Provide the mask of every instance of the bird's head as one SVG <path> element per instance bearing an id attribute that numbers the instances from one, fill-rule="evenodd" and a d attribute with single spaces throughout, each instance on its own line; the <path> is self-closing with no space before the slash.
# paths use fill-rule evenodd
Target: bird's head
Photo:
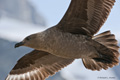
<path id="1" fill-rule="evenodd" d="M 33 34 L 29 36 L 27 36 L 27 37 L 23 39 L 24 40 L 20 42 L 15 44 L 15 48 L 17 48 L 21 46 L 26 46 L 27 47 L 34 48 L 38 47 L 39 43 L 43 43 L 41 42 L 42 38 L 40 35 L 42 34 L 38 33 L 40 34 L 36 33 L 38 34 Z"/>

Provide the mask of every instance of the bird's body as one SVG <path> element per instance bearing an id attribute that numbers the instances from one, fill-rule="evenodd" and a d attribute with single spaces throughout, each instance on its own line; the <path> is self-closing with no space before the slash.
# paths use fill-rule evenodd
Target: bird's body
<path id="1" fill-rule="evenodd" d="M 93 38 L 85 35 L 79 34 L 74 35 L 76 34 L 67 33 L 67 32 L 64 33 L 60 30 L 55 27 L 51 27 L 53 28 L 50 28 L 40 33 L 37 34 L 40 35 L 45 35 L 42 38 L 43 41 L 41 43 L 39 39 L 39 43 L 34 45 L 36 46 L 34 48 L 33 46 L 30 48 L 33 48 L 37 50 L 41 50 L 52 53 L 54 55 L 64 58 L 70 58 L 68 59 L 74 58 L 72 59 L 79 58 L 83 58 L 87 57 L 85 58 L 91 57 L 93 56 L 94 58 L 97 54 L 98 55 L 96 50 L 93 46 L 92 42 L 93 42 L 95 41 L 91 39 Z M 41 38 L 40 36 L 39 38 Z M 87 54 L 88 53 L 90 54 Z"/>
<path id="2" fill-rule="evenodd" d="M 11 69 L 10 75 L 7 76 L 6 80 L 43 80 L 49 76 L 55 74 L 57 71 L 73 62 L 76 59 L 82 59 L 84 65 L 87 69 L 94 70 L 109 69 L 107 68 L 115 66 L 119 64 L 119 51 L 118 53 L 119 46 L 117 45 L 117 41 L 115 38 L 114 34 L 113 34 L 109 31 L 104 32 L 95 36 L 94 36 L 99 30 L 102 26 L 106 20 L 110 12 L 112 7 L 114 4 L 115 0 L 71 0 L 71 3 L 67 11 L 62 19 L 57 25 L 50 28 L 42 32 L 37 33 L 26 37 L 24 40 L 19 43 L 16 44 L 15 47 L 24 46 L 36 49 L 31 52 L 27 54 L 20 59 L 12 70 Z"/>

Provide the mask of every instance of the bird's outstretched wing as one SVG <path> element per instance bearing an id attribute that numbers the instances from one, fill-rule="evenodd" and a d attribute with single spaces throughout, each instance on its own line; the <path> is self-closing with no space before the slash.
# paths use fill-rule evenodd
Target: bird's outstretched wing
<path id="1" fill-rule="evenodd" d="M 91 35 L 91 36 L 95 34 L 99 30 L 106 20 L 110 12 L 112 7 L 114 4 L 115 0 L 71 0 L 71 3 L 66 13 L 62 19 L 58 24 L 57 27 L 63 31 L 65 32 L 69 32 L 74 34 L 78 34 Z"/>
<path id="2" fill-rule="evenodd" d="M 43 51 L 41 51 L 35 50 L 27 54 L 20 59 L 15 66 L 11 71 L 9 75 L 7 76 L 6 80 L 43 80 L 49 76 L 55 74 L 55 72 L 56 72 L 62 68 L 73 62 L 73 59 L 66 59 L 58 57 Z"/>

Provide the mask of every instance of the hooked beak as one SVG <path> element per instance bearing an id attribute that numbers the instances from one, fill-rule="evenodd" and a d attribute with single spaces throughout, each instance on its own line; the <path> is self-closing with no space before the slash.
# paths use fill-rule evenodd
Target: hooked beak
<path id="1" fill-rule="evenodd" d="M 15 44 L 15 48 L 19 47 L 24 45 L 24 42 L 20 42 Z"/>

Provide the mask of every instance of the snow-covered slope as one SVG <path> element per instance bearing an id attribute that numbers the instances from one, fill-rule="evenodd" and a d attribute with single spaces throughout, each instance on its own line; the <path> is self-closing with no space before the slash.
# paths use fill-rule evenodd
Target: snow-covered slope
<path id="1" fill-rule="evenodd" d="M 0 22 L 0 37 L 7 40 L 16 41 L 20 41 L 25 37 L 31 34 L 42 31 L 45 29 L 43 26 L 39 26 L 38 28 L 38 25 L 31 24 L 29 23 L 30 24 L 23 22 L 21 22 L 11 18 L 5 18 L 5 17 L 1 19 Z"/>
<path id="2" fill-rule="evenodd" d="M 33 5 L 33 3 L 29 2 L 31 0 L 0 0 L 0 19 L 2 17 L 6 17 L 13 18 L 17 20 L 22 21 L 29 23 L 33 23 L 33 24 L 45 26 L 46 24 L 46 22 L 42 15 L 39 13 L 38 12 L 36 9 Z"/>

